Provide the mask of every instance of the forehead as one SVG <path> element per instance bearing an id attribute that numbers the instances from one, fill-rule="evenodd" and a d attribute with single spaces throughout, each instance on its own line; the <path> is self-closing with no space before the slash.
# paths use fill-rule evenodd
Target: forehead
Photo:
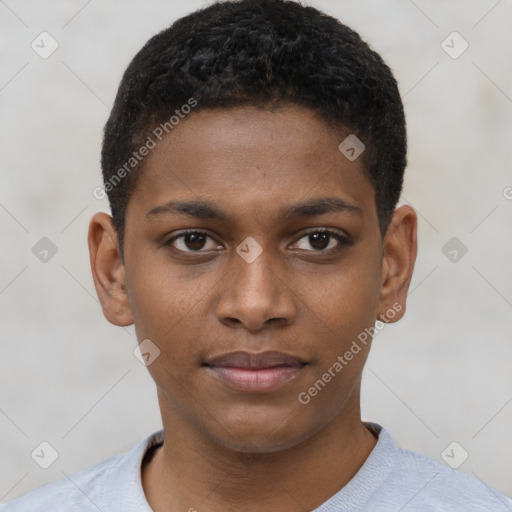
<path id="1" fill-rule="evenodd" d="M 204 200 L 224 205 L 224 209 L 249 211 L 260 216 L 271 211 L 282 214 L 282 205 L 319 197 L 335 197 L 364 210 L 373 207 L 374 191 L 360 158 L 350 162 L 338 148 L 349 132 L 330 126 L 312 111 L 303 107 L 289 106 L 272 111 L 248 107 L 197 111 L 182 119 L 176 127 L 157 144 L 144 161 L 143 170 L 132 198 L 136 208 L 150 209 L 175 199 Z"/>

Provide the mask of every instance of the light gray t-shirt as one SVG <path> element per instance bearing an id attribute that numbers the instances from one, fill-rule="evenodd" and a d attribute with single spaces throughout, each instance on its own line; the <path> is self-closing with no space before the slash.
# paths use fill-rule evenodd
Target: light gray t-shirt
<path id="1" fill-rule="evenodd" d="M 436 511 L 479 512 L 501 512 L 512 511 L 512 500 L 487 486 L 479 480 L 439 464 L 424 456 L 398 448 L 386 430 L 375 424 L 367 424 L 379 437 L 376 445 L 364 464 L 350 482 L 313 512 L 432 512 Z M 141 482 L 141 463 L 147 451 L 163 442 L 163 429 L 143 440 L 129 452 L 113 456 L 70 477 L 56 481 L 33 491 L 0 507 L 0 512 L 152 512 L 146 499 Z"/>

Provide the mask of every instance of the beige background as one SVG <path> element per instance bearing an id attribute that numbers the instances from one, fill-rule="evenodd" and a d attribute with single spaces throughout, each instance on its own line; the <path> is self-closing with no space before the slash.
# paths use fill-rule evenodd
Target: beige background
<path id="1" fill-rule="evenodd" d="M 45 483 L 73 473 L 132 446 L 160 426 L 155 389 L 147 371 L 131 354 L 137 343 L 132 329 L 115 328 L 104 320 L 96 298 L 88 266 L 86 231 L 90 216 L 108 205 L 94 198 L 91 191 L 100 184 L 99 155 L 102 131 L 122 73 L 131 58 L 148 38 L 180 16 L 202 5 L 203 1 L 4 0 L 0 2 L 0 130 L 1 149 L 0 224 L 1 233 L 0 276 L 1 357 L 0 362 L 0 501 L 7 501 Z M 410 202 L 420 214 L 419 237 L 420 250 L 406 317 L 378 335 L 364 375 L 363 410 L 364 418 L 384 424 L 400 445 L 442 461 L 441 453 L 454 440 L 470 454 L 459 470 L 472 474 L 499 490 L 512 496 L 512 452 L 511 235 L 512 199 L 511 150 L 512 1 L 313 0 L 309 3 L 333 14 L 360 32 L 391 65 L 399 81 L 408 117 L 410 152 L 403 202 Z M 35 464 L 29 454 L 44 440 L 59 452 L 58 460 L 46 471 Z M 47 60 L 39 57 L 29 45 L 43 31 L 48 31 L 60 46 Z M 455 30 L 470 44 L 467 50 L 455 60 L 440 45 Z M 37 259 L 31 249 L 45 235 L 59 250 L 46 264 Z M 469 249 L 455 264 L 441 250 L 455 236 Z M 452 35 L 446 42 L 456 51 L 463 42 Z M 457 444 L 455 456 L 463 454 Z"/>

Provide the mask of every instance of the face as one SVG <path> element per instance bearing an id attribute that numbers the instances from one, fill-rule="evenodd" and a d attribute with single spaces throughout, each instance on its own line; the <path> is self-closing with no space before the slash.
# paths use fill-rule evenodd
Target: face
<path id="1" fill-rule="evenodd" d="M 148 367 L 157 387 L 164 422 L 178 419 L 182 427 L 218 443 L 242 451 L 250 447 L 269 452 L 285 449 L 303 442 L 334 421 L 348 426 L 359 422 L 359 382 L 370 344 L 360 341 L 379 317 L 394 308 L 392 322 L 402 316 L 415 253 L 414 217 L 409 208 L 398 212 L 384 242 L 379 231 L 373 186 L 366 175 L 361 158 L 350 162 L 337 147 L 348 134 L 328 126 L 310 110 L 289 106 L 272 112 L 248 107 L 192 112 L 145 159 L 143 172 L 127 207 L 125 225 L 124 265 L 119 258 L 115 235 L 102 213 L 93 218 L 89 239 L 95 282 L 107 319 L 119 325 L 135 324 L 138 341 L 149 339 L 161 353 Z"/>

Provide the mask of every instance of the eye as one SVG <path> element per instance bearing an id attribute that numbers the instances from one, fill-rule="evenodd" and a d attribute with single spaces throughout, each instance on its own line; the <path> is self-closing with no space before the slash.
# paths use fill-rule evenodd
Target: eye
<path id="1" fill-rule="evenodd" d="M 208 252 L 222 247 L 205 232 L 201 231 L 186 231 L 173 237 L 163 244 L 167 246 L 171 246 L 181 252 Z"/>
<path id="2" fill-rule="evenodd" d="M 351 245 L 351 241 L 346 236 L 334 231 L 322 229 L 317 229 L 308 233 L 301 238 L 294 244 L 295 248 L 308 251 L 327 252 L 331 252 L 346 246 Z"/>

